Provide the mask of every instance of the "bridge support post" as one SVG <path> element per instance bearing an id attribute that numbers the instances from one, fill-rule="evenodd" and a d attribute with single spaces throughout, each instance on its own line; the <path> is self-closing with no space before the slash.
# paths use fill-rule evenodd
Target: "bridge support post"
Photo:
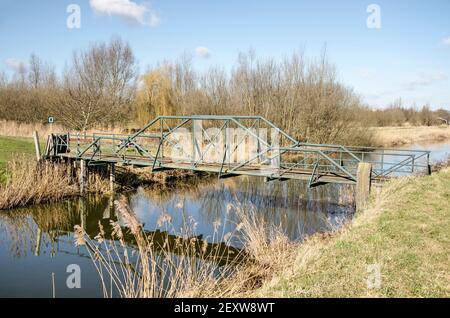
<path id="1" fill-rule="evenodd" d="M 87 169 L 86 162 L 85 160 L 81 160 L 80 163 L 80 174 L 79 178 L 80 186 L 80 191 L 81 195 L 83 195 L 85 194 L 87 179 Z"/>
<path id="2" fill-rule="evenodd" d="M 112 195 L 115 191 L 115 164 L 113 163 L 114 164 L 110 164 L 110 191 Z"/>
<path id="3" fill-rule="evenodd" d="M 356 210 L 358 211 L 363 209 L 367 207 L 368 202 L 371 188 L 372 165 L 369 163 L 362 162 L 358 164 L 357 175 L 356 191 L 355 196 Z"/>

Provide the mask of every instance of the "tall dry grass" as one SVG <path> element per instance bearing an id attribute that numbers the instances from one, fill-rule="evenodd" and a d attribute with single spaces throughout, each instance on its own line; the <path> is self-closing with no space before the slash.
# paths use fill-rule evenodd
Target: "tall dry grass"
<path id="1" fill-rule="evenodd" d="M 0 183 L 0 210 L 5 209 L 10 209 L 33 204 L 48 203 L 53 203 L 69 197 L 80 195 L 78 181 L 75 175 L 69 176 L 68 173 L 67 165 L 48 161 L 38 162 L 29 159 L 23 156 L 19 156 L 9 161 L 3 175 L 4 182 Z M 87 193 L 108 193 L 110 190 L 109 181 L 105 173 L 98 172 L 90 173 L 87 182 Z"/>
<path id="2" fill-rule="evenodd" d="M 0 209 L 7 209 L 30 204 L 36 204 L 46 202 L 54 202 L 66 197 L 78 194 L 76 185 L 70 183 L 67 175 L 67 171 L 64 166 L 48 162 L 43 162 L 39 163 L 23 158 L 18 157 L 7 163 L 6 173 L 6 182 L 0 185 Z"/>
<path id="3" fill-rule="evenodd" d="M 178 242 L 175 246 L 167 239 L 161 243 L 146 234 L 123 195 L 116 203 L 116 209 L 126 224 L 128 230 L 124 230 L 118 223 L 112 222 L 113 232 L 111 236 L 112 240 L 106 240 L 107 235 L 101 225 L 99 225 L 99 234 L 92 240 L 81 226 L 75 226 L 75 245 L 86 247 L 101 278 L 104 297 L 167 297 L 171 298 L 186 297 L 231 297 L 243 294 L 259 287 L 276 273 L 285 269 L 287 260 L 295 256 L 298 243 L 291 242 L 280 226 L 267 223 L 254 208 L 240 205 L 231 205 L 227 208 L 234 211 L 239 221 L 234 231 L 229 233 L 221 233 L 217 229 L 209 241 L 195 236 L 195 223 L 191 219 L 183 228 L 183 232 L 177 234 Z M 235 256 L 222 266 L 218 266 L 216 260 L 226 258 L 222 249 L 208 247 L 230 242 L 234 238 L 239 239 L 244 247 L 241 257 Z M 136 244 L 135 253 L 125 242 L 124 237 L 131 234 Z M 171 225 L 170 215 L 161 215 L 159 224 Z M 218 228 L 221 224 L 214 224 Z"/>
<path id="4" fill-rule="evenodd" d="M 405 145 L 410 144 L 415 144 L 425 142 L 442 142 L 446 140 L 450 140 L 450 126 L 442 125 L 444 126 L 413 126 L 391 127 L 384 127 L 374 128 L 373 131 L 375 135 L 375 140 L 377 144 L 388 147 Z"/>
<path id="5" fill-rule="evenodd" d="M 36 130 L 40 137 L 44 138 L 52 133 L 61 133 L 71 131 L 70 129 L 62 125 L 58 124 L 44 124 L 36 122 L 37 123 L 28 123 L 9 120 L 0 120 L 0 136 L 21 137 L 31 137 Z M 125 126 L 121 127 L 107 127 L 99 126 L 92 129 L 86 131 L 86 134 L 91 134 L 97 132 L 104 132 L 115 133 L 119 134 L 129 132 Z"/>
<path id="6" fill-rule="evenodd" d="M 64 127 L 60 125 L 55 124 L 51 125 L 39 123 L 27 123 L 5 120 L 0 120 L 0 136 L 23 137 L 31 137 L 34 131 L 37 131 L 41 137 L 47 136 L 52 133 L 65 131 Z"/>

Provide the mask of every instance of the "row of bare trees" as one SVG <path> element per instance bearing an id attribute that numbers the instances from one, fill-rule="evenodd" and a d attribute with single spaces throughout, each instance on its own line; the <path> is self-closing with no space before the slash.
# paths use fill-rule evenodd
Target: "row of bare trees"
<path id="1" fill-rule="evenodd" d="M 4 75 L 0 77 L 0 115 L 2 119 L 30 122 L 40 121 L 44 123 L 49 115 L 54 116 L 64 125 L 71 129 L 84 130 L 97 125 L 106 125 L 124 123 L 134 99 L 136 89 L 137 71 L 135 58 L 129 45 L 119 39 L 113 39 L 109 44 L 102 43 L 94 44 L 86 51 L 74 52 L 70 64 L 64 71 L 61 77 L 57 77 L 54 68 L 35 56 L 31 55 L 28 65 L 19 68 L 12 80 L 7 81 Z"/>
<path id="2" fill-rule="evenodd" d="M 55 116 L 60 123 L 71 129 L 84 130 L 97 126 L 108 126 L 115 125 L 139 127 L 158 115 L 212 114 L 261 115 L 272 121 L 299 140 L 319 142 L 338 142 L 356 144 L 371 144 L 371 132 L 364 128 L 370 125 L 390 125 L 411 122 L 428 125 L 436 122 L 437 114 L 425 107 L 419 112 L 396 105 L 387 110 L 373 111 L 363 105 L 358 96 L 338 81 L 335 67 L 329 63 L 325 53 L 318 59 L 307 58 L 303 53 L 295 53 L 281 60 L 257 58 L 254 52 L 241 53 L 229 72 L 219 67 L 213 67 L 204 72 L 195 71 L 191 56 L 185 55 L 175 61 L 157 64 L 139 78 L 136 60 L 129 45 L 120 39 L 116 38 L 107 43 L 92 44 L 87 50 L 75 52 L 61 76 L 57 76 L 54 67 L 32 55 L 27 66 L 20 67 L 11 80 L 0 74 L 0 119 L 31 122 L 45 122 L 48 116 Z"/>
<path id="3" fill-rule="evenodd" d="M 358 97 L 348 88 L 338 82 L 334 66 L 328 63 L 325 54 L 319 60 L 312 60 L 297 52 L 279 61 L 272 59 L 257 59 L 252 51 L 240 54 L 229 75 L 224 69 L 214 67 L 203 73 L 198 73 L 193 69 L 191 58 L 184 56 L 174 63 L 163 63 L 148 71 L 143 78 L 143 84 L 138 92 L 134 110 L 137 122 L 142 124 L 152 117 L 159 114 L 204 114 L 223 115 L 227 114 L 248 115 L 261 115 L 270 120 L 298 139 L 319 142 L 335 142 L 370 143 L 370 134 L 363 126 L 358 115 L 363 107 Z"/>
<path id="4" fill-rule="evenodd" d="M 427 126 L 447 124 L 447 126 L 450 122 L 450 111 L 442 108 L 433 111 L 429 105 L 425 105 L 421 107 L 405 107 L 400 99 L 383 109 L 367 109 L 366 113 L 361 116 L 366 117 L 371 126 L 383 127 L 388 126 L 398 126 L 406 124 L 417 126 Z"/>

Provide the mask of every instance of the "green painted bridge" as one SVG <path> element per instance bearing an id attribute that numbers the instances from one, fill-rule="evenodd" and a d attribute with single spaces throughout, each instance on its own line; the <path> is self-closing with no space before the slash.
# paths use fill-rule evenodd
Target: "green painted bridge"
<path id="1" fill-rule="evenodd" d="M 197 115 L 193 116 L 159 116 L 133 134 L 93 133 L 79 133 L 61 132 L 48 136 L 44 158 L 82 161 L 90 165 L 108 164 L 117 165 L 130 165 L 138 167 L 150 167 L 154 172 L 172 169 L 178 169 L 216 173 L 219 178 L 242 175 L 263 177 L 267 180 L 306 180 L 311 187 L 326 183 L 356 183 L 358 178 L 358 168 L 362 162 L 370 164 L 372 181 L 381 182 L 395 176 L 409 175 L 417 173 L 430 173 L 430 155 L 429 151 L 373 148 L 375 147 L 354 147 L 339 145 L 304 143 L 297 140 L 269 121 L 259 116 L 224 116 Z"/>

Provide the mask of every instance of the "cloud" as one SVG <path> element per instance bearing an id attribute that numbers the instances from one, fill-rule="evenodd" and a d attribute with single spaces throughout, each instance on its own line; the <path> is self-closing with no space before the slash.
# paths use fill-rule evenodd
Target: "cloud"
<path id="1" fill-rule="evenodd" d="M 148 26 L 155 27 L 160 24 L 160 18 L 158 14 L 147 4 L 138 4 L 130 0 L 90 0 L 90 5 L 96 14 L 101 15 L 114 16 L 118 16 L 128 21 L 142 25 L 146 25 Z"/>
<path id="2" fill-rule="evenodd" d="M 421 77 L 414 80 L 406 83 L 402 86 L 402 90 L 409 91 L 413 91 L 417 89 L 422 87 L 429 86 L 438 82 L 444 81 L 448 79 L 447 75 L 443 73 L 439 73 L 435 74 L 431 74 L 423 75 Z"/>
<path id="3" fill-rule="evenodd" d="M 197 56 L 202 58 L 207 59 L 210 57 L 212 52 L 211 51 L 209 48 L 203 47 L 199 46 L 201 47 L 197 47 L 195 50 Z"/>
<path id="4" fill-rule="evenodd" d="M 444 45 L 450 45 L 450 36 L 445 38 L 444 37 L 441 41 L 441 44 Z"/>
<path id="5" fill-rule="evenodd" d="M 19 71 L 22 69 L 27 69 L 27 63 L 20 60 L 16 58 L 7 58 L 4 62 L 4 64 L 14 71 L 18 72 Z"/>

